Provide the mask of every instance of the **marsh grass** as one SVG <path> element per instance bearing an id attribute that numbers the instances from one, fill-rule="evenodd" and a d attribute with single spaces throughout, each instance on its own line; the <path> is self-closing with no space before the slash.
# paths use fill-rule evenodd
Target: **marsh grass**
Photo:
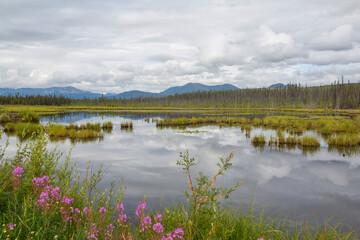
<path id="1" fill-rule="evenodd" d="M 303 147 L 320 147 L 320 143 L 318 139 L 314 136 L 313 135 L 309 135 L 307 136 L 303 136 L 302 138 L 298 139 L 298 144 Z"/>
<path id="2" fill-rule="evenodd" d="M 212 117 L 187 118 L 167 119 L 161 119 L 156 121 L 156 127 L 170 127 L 194 125 L 206 125 L 210 124 L 222 126 L 227 125 L 233 125 L 242 127 L 246 125 L 250 125 L 254 127 L 262 127 L 266 129 L 271 129 L 279 131 L 285 130 L 289 132 L 298 133 L 302 134 L 304 131 L 312 130 L 322 134 L 343 133 L 358 133 L 360 130 L 360 121 L 357 121 L 358 118 L 347 118 L 325 117 L 302 118 L 289 116 L 274 116 L 270 117 L 266 117 L 262 119 L 258 118 L 255 118 L 251 120 L 243 118 L 219 117 L 218 118 Z"/>
<path id="3" fill-rule="evenodd" d="M 265 145 L 266 141 L 266 139 L 264 135 L 265 134 L 260 133 L 262 134 L 255 135 L 251 140 L 251 143 L 255 146 Z"/>
<path id="4" fill-rule="evenodd" d="M 121 125 L 121 130 L 132 130 L 133 128 L 133 122 L 131 121 L 128 122 L 128 121 L 121 123 L 120 127 Z"/>
<path id="5" fill-rule="evenodd" d="M 297 143 L 297 138 L 294 136 L 288 136 L 286 139 L 286 145 L 291 145 L 295 146 Z"/>
<path id="6" fill-rule="evenodd" d="M 108 121 L 103 123 L 101 128 L 104 130 L 104 129 L 109 130 L 113 129 L 113 125 L 111 121 Z"/>
<path id="7" fill-rule="evenodd" d="M 330 136 L 328 139 L 328 145 L 344 146 L 348 146 L 351 147 L 360 145 L 360 135 L 358 134 L 338 134 L 335 136 Z"/>

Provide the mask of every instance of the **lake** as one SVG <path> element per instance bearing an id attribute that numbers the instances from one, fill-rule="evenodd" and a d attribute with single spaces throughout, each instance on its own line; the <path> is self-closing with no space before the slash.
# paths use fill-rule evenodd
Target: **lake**
<path id="1" fill-rule="evenodd" d="M 145 193 L 150 208 L 158 208 L 178 202 L 187 202 L 182 190 L 188 188 L 185 172 L 175 163 L 179 159 L 179 153 L 188 150 L 191 157 L 195 158 L 198 164 L 192 171 L 193 176 L 200 170 L 211 176 L 217 171 L 216 164 L 220 157 L 226 158 L 234 149 L 233 167 L 223 176 L 218 178 L 218 184 L 230 187 L 239 181 L 247 181 L 223 203 L 228 206 L 247 207 L 252 200 L 258 206 L 268 205 L 272 212 L 281 212 L 286 216 L 321 222 L 336 217 L 335 223 L 341 220 L 358 228 L 360 223 L 360 157 L 357 153 L 344 155 L 335 150 L 329 150 L 325 142 L 321 140 L 321 146 L 318 150 L 307 152 L 297 147 L 293 149 L 263 148 L 253 147 L 250 140 L 239 127 L 200 126 L 195 128 L 189 127 L 185 131 L 168 128 L 159 129 L 151 119 L 184 116 L 198 116 L 203 113 L 185 113 L 151 113 L 101 114 L 77 113 L 43 117 L 41 121 L 45 124 L 50 121 L 63 124 L 112 121 L 114 128 L 111 133 L 105 133 L 103 139 L 94 141 L 72 143 L 70 140 L 50 141 L 49 145 L 67 153 L 72 150 L 72 159 L 77 161 L 77 169 L 84 173 L 88 161 L 94 161 L 94 172 L 102 163 L 108 172 L 100 186 L 105 189 L 114 180 L 120 181 L 122 177 L 127 187 L 124 202 L 127 212 L 133 212 Z M 16 150 L 17 137 L 2 135 L 1 144 L 5 144 L 6 140 L 10 142 L 6 155 L 12 157 Z M 120 123 L 133 120 L 134 127 L 133 131 L 120 130 Z M 251 136 L 262 131 L 268 136 L 276 132 L 255 127 L 251 132 Z"/>

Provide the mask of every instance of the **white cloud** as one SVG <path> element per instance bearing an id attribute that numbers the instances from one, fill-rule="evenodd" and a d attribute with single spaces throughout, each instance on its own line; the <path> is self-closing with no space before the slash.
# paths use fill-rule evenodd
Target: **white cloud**
<path id="1" fill-rule="evenodd" d="M 337 71 L 349 73 L 344 78 L 359 81 L 358 73 L 346 70 L 360 62 L 360 25 L 360 14 L 357 1 L 353 0 L 341 1 L 294 1 L 278 4 L 277 0 L 261 1 L 249 1 L 220 0 L 198 1 L 110 0 L 100 3 L 94 0 L 84 1 L 56 1 L 34 0 L 30 2 L 22 0 L 0 1 L 0 87 L 29 87 L 72 86 L 96 92 L 119 92 L 134 89 L 158 92 L 174 85 L 181 85 L 191 82 L 199 82 L 207 84 L 231 83 L 241 87 L 264 87 L 276 82 L 286 83 L 290 81 L 311 84 L 327 81 L 336 77 L 330 66 L 337 65 Z M 302 64 L 309 64 L 319 69 L 316 75 L 309 77 L 310 70 L 299 70 L 295 67 Z"/>
<path id="2" fill-rule="evenodd" d="M 353 47 L 352 40 L 353 27 L 349 24 L 339 26 L 330 32 L 329 31 L 325 32 L 320 35 L 315 37 L 310 43 L 310 45 L 313 49 L 318 50 L 329 50 L 338 51 L 350 49 Z"/>
<path id="3" fill-rule="evenodd" d="M 306 56 L 306 52 L 302 49 L 302 44 L 295 42 L 291 35 L 284 33 L 279 33 L 277 34 L 271 29 L 267 26 L 263 25 L 259 27 L 259 45 L 260 55 L 264 60 L 269 61 L 284 61 L 284 60 L 296 57 L 301 57 Z"/>

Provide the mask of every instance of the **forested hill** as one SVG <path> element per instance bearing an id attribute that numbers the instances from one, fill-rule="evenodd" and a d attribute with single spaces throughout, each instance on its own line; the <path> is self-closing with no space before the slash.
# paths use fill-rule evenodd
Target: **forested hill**
<path id="1" fill-rule="evenodd" d="M 102 97 L 94 99 L 85 98 L 83 99 L 72 99 L 60 96 L 0 96 L 0 104 L 5 105 L 13 105 L 17 104 L 28 105 L 52 105 L 103 106 L 126 107 L 146 107 L 203 108 L 302 108 L 307 108 L 311 109 L 318 108 L 349 109 L 360 109 L 360 84 L 346 84 L 337 82 L 333 84 L 325 86 L 311 87 L 296 85 L 290 85 L 271 88 L 247 89 L 216 91 L 201 91 L 162 97 L 155 97 L 132 99 L 109 99 Z"/>

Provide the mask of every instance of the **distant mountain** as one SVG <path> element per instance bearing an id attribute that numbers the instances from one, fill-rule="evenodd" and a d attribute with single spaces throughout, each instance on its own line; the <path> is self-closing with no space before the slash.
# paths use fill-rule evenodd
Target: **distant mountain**
<path id="1" fill-rule="evenodd" d="M 181 86 L 172 87 L 160 93 L 160 96 L 167 96 L 176 94 L 180 94 L 193 92 L 204 91 L 211 91 L 230 90 L 234 90 L 238 89 L 238 88 L 230 84 L 226 84 L 211 86 L 206 85 L 198 83 L 188 83 L 187 85 Z"/>
<path id="2" fill-rule="evenodd" d="M 112 98 L 114 97 L 117 98 L 126 99 L 141 98 L 158 97 L 158 94 L 156 93 L 147 92 L 135 90 L 131 91 L 124 92 L 113 96 L 109 96 Z"/>
<path id="3" fill-rule="evenodd" d="M 268 87 L 268 88 L 272 88 L 285 87 L 285 85 L 281 83 L 275 83 L 277 84 L 273 84 Z"/>
<path id="4" fill-rule="evenodd" d="M 0 88 L 0 95 L 15 95 L 17 94 L 21 96 L 32 95 L 36 95 L 49 96 L 47 95 L 63 96 L 71 98 L 84 98 L 84 97 L 93 99 L 94 98 L 98 98 L 102 96 L 102 94 L 94 93 L 87 91 L 80 90 L 76 88 L 72 87 L 52 87 L 50 88 L 20 88 L 16 89 L 12 88 Z"/>
<path id="5" fill-rule="evenodd" d="M 206 85 L 198 83 L 188 83 L 187 85 L 181 86 L 172 87 L 160 93 L 154 93 L 135 90 L 131 91 L 124 92 L 119 94 L 108 93 L 103 96 L 106 98 L 116 98 L 127 99 L 155 97 L 163 97 L 171 95 L 179 94 L 202 91 L 211 91 L 230 90 L 234 90 L 239 89 L 231 84 L 226 84 L 211 86 Z M 80 99 L 85 97 L 91 99 L 98 98 L 102 96 L 102 94 L 86 91 L 80 90 L 74 87 L 52 87 L 50 88 L 20 88 L 16 89 L 12 88 L 0 88 L 0 95 L 18 95 L 22 96 L 31 95 L 36 95 L 49 96 L 47 95 L 63 96 L 76 99 Z"/>

